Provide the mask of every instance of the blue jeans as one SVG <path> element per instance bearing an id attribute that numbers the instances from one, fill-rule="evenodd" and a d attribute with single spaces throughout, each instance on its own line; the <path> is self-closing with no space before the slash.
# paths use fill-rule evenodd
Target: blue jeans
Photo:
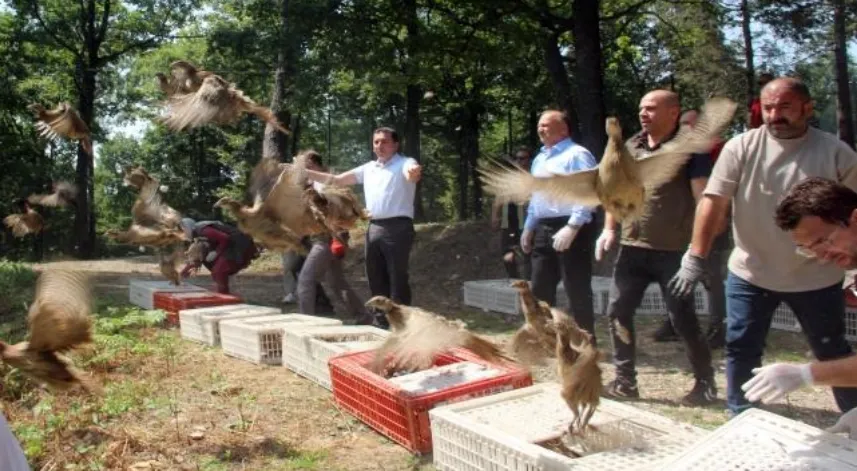
<path id="1" fill-rule="evenodd" d="M 800 292 L 777 292 L 758 287 L 729 272 L 726 285 L 727 313 L 726 351 L 727 405 L 728 409 L 737 414 L 751 406 L 744 396 L 740 386 L 752 377 L 752 369 L 760 366 L 766 339 L 775 310 L 782 301 L 794 312 L 816 358 L 820 360 L 830 360 L 850 355 L 853 351 L 845 338 L 845 306 L 841 283 L 817 290 Z M 857 406 L 857 388 L 833 388 L 833 393 L 839 409 L 844 412 Z"/>

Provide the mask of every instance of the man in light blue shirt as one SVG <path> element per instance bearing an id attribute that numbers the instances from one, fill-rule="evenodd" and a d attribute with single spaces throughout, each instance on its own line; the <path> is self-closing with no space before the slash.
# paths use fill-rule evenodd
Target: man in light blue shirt
<path id="1" fill-rule="evenodd" d="M 593 295 L 591 286 L 592 266 L 591 262 L 595 233 L 592 221 L 595 208 L 557 203 L 537 191 L 532 195 L 521 241 L 522 251 L 531 254 L 532 275 L 531 282 L 534 295 L 552 306 L 556 306 L 556 286 L 561 279 L 569 300 L 571 312 L 579 325 L 594 335 Z M 568 119 L 562 111 L 548 110 L 542 114 L 538 123 L 538 133 L 544 145 L 532 164 L 531 173 L 536 176 L 548 176 L 552 174 L 567 174 L 597 167 L 597 161 L 587 149 L 571 140 Z"/>
<path id="2" fill-rule="evenodd" d="M 362 184 L 364 188 L 366 207 L 371 216 L 369 227 L 366 234 L 365 256 L 367 277 L 371 294 L 385 296 L 400 304 L 410 305 L 412 297 L 408 274 L 409 255 L 415 236 L 413 222 L 416 185 L 421 177 L 421 167 L 415 159 L 398 154 L 399 140 L 397 132 L 391 128 L 381 127 L 373 132 L 373 149 L 376 159 L 346 172 L 336 175 L 313 171 L 306 172 L 311 180 L 327 184 L 348 185 Z M 384 316 L 378 316 L 375 323 L 384 328 L 389 327 Z"/>

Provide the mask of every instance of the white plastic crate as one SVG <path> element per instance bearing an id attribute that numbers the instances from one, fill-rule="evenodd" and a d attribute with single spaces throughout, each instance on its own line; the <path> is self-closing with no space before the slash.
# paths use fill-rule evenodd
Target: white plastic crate
<path id="1" fill-rule="evenodd" d="M 463 283 L 463 296 L 465 305 L 480 308 L 486 311 L 523 316 L 517 289 L 510 286 L 513 279 L 499 279 L 497 280 L 489 280 L 467 281 Z M 557 286 L 557 306 L 568 308 L 568 300 L 561 283 Z"/>
<path id="2" fill-rule="evenodd" d="M 378 347 L 389 334 L 389 331 L 370 326 L 348 325 L 335 326 L 314 327 L 297 330 L 286 330 L 283 334 L 283 365 L 301 376 L 307 377 L 328 390 L 332 390 L 328 361 L 330 357 L 345 352 L 370 350 Z"/>
<path id="3" fill-rule="evenodd" d="M 272 307 L 243 304 L 231 304 L 221 306 L 180 310 L 179 315 L 181 336 L 186 339 L 203 343 L 212 346 L 220 345 L 219 327 L 219 322 L 225 320 L 281 314 L 281 309 Z"/>
<path id="4" fill-rule="evenodd" d="M 572 419 L 572 414 L 560 395 L 560 386 L 555 383 L 544 383 L 533 386 L 436 408 L 430 411 L 434 465 L 438 470 L 463 471 L 530 471 L 589 470 L 656 470 L 661 462 L 673 457 L 707 433 L 690 425 L 680 423 L 659 415 L 603 398 L 590 423 L 597 431 L 589 430 L 583 441 L 586 449 L 581 458 L 572 458 L 537 444 L 558 438 L 566 431 Z"/>
<path id="5" fill-rule="evenodd" d="M 794 313 L 785 303 L 781 302 L 774 312 L 772 318 L 771 327 L 775 329 L 794 332 L 800 332 L 801 328 Z"/>
<path id="6" fill-rule="evenodd" d="M 857 442 L 832 434 L 811 426 L 759 409 L 749 409 L 714 431 L 664 464 L 662 470 L 677 471 L 718 471 L 723 470 L 764 471 L 797 470 L 834 471 L 857 470 Z"/>
<path id="7" fill-rule="evenodd" d="M 802 332 L 801 327 L 793 311 L 784 303 L 780 303 L 773 314 L 771 328 L 793 332 Z M 845 335 L 846 339 L 852 342 L 857 342 L 857 308 L 847 307 L 844 320 L 845 326 Z"/>
<path id="8" fill-rule="evenodd" d="M 154 309 L 154 302 L 153 297 L 156 292 L 177 292 L 200 291 L 205 291 L 205 289 L 188 283 L 183 283 L 178 286 L 173 285 L 168 281 L 134 279 L 129 281 L 129 303 L 149 310 Z"/>
<path id="9" fill-rule="evenodd" d="M 342 325 L 341 320 L 300 314 L 284 314 L 267 316 L 235 319 L 219 322 L 221 345 L 225 354 L 259 364 L 280 365 L 282 361 L 282 337 L 285 330 L 299 329 L 310 326 Z"/>
<path id="10" fill-rule="evenodd" d="M 466 361 L 462 361 L 390 378 L 389 382 L 405 391 L 414 395 L 423 395 L 447 389 L 462 384 L 493 378 L 507 372 L 485 365 Z"/>

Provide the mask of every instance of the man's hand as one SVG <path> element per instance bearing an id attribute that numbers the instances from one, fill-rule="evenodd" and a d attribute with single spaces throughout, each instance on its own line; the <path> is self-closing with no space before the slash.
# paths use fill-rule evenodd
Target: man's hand
<path id="1" fill-rule="evenodd" d="M 579 228 L 567 225 L 566 225 L 552 236 L 553 242 L 553 249 L 558 252 L 562 252 L 566 250 L 570 247 L 578 232 Z"/>
<path id="2" fill-rule="evenodd" d="M 775 401 L 807 384 L 812 384 L 813 379 L 809 363 L 798 365 L 777 363 L 768 366 L 752 369 L 755 376 L 741 386 L 747 399 L 752 402 L 761 400 L 765 405 Z"/>
<path id="3" fill-rule="evenodd" d="M 521 248 L 524 253 L 528 254 L 532 252 L 533 247 L 533 243 L 534 233 L 530 230 L 524 230 L 521 236 L 520 241 Z"/>
<path id="4" fill-rule="evenodd" d="M 595 257 L 596 261 L 600 261 L 603 257 L 605 253 L 609 251 L 615 243 L 616 237 L 616 229 L 604 229 L 596 241 L 595 248 Z"/>
<path id="5" fill-rule="evenodd" d="M 857 408 L 855 408 L 842 415 L 835 425 L 825 430 L 830 433 L 848 433 L 850 440 L 857 440 Z"/>
<path id="6" fill-rule="evenodd" d="M 696 285 L 706 274 L 706 268 L 705 259 L 692 254 L 688 251 L 683 256 L 679 270 L 670 281 L 668 285 L 671 294 L 676 297 L 681 298 L 686 298 L 692 295 Z"/>
<path id="7" fill-rule="evenodd" d="M 410 182 L 417 183 L 421 178 L 421 171 L 422 167 L 418 164 L 414 164 L 406 167 L 404 171 L 406 179 Z"/>

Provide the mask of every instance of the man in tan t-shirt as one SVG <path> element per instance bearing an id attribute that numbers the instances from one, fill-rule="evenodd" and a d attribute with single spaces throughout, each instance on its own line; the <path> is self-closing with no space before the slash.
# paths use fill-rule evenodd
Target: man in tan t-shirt
<path id="1" fill-rule="evenodd" d="M 760 95 L 765 125 L 734 137 L 726 144 L 719 157 L 696 213 L 692 244 L 683 258 L 681 268 L 670 284 L 675 295 L 689 296 L 704 272 L 704 261 L 732 203 L 734 249 L 730 257 L 726 290 L 727 298 L 726 370 L 727 376 L 727 406 L 734 415 L 750 406 L 740 386 L 752 376 L 751 370 L 760 365 L 765 341 L 774 310 L 784 301 L 795 313 L 817 359 L 832 359 L 850 355 L 852 351 L 844 336 L 844 301 L 841 285 L 844 273 L 841 268 L 799 255 L 788 235 L 777 227 L 773 218 L 778 201 L 790 187 L 810 176 L 830 178 L 857 189 L 857 154 L 834 136 L 808 126 L 814 108 L 807 87 L 795 78 L 780 78 L 767 84 Z M 834 388 L 834 395 L 841 410 L 849 410 L 857 405 L 857 388 Z"/>
<path id="2" fill-rule="evenodd" d="M 693 389 L 682 398 L 682 405 L 693 406 L 708 404 L 717 398 L 710 350 L 701 331 L 692 300 L 672 297 L 667 289 L 667 283 L 679 267 L 682 255 L 690 239 L 696 200 L 701 194 L 711 170 L 709 154 L 694 154 L 683 169 L 670 180 L 647 195 L 642 215 L 638 220 L 622 225 L 620 248 L 615 264 L 609 295 L 608 315 L 613 343 L 613 362 L 616 368 L 616 379 L 606 386 L 606 394 L 616 397 L 639 398 L 636 377 L 635 359 L 636 355 L 634 315 L 650 283 L 658 283 L 664 296 L 670 320 L 677 334 L 682 338 L 695 379 Z M 640 101 L 639 118 L 643 131 L 628 140 L 627 147 L 638 158 L 657 149 L 675 137 L 679 129 L 680 102 L 677 94 L 666 90 L 656 90 L 646 94 Z M 616 220 L 607 212 L 603 231 L 596 244 L 596 260 L 614 243 L 616 236 Z M 616 321 L 631 333 L 631 344 L 624 343 L 616 333 Z"/>

